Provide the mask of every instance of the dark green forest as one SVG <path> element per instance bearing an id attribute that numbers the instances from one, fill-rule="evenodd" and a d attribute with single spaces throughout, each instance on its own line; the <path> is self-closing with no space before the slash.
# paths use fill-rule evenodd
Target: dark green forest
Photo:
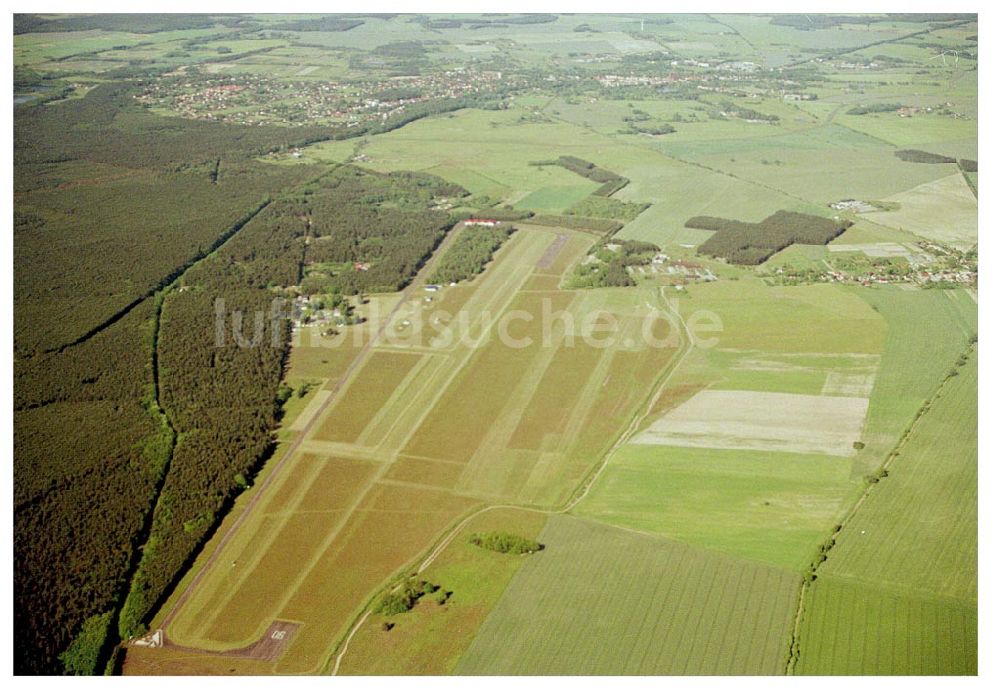
<path id="1" fill-rule="evenodd" d="M 845 220 L 833 220 L 806 214 L 780 210 L 759 223 L 750 223 L 714 217 L 702 216 L 689 219 L 684 226 L 691 228 L 712 230 L 717 232 L 697 249 L 700 254 L 723 258 L 729 262 L 744 265 L 758 265 L 779 251 L 794 243 L 821 245 L 827 243 L 845 231 L 853 223 Z"/>
<path id="2" fill-rule="evenodd" d="M 290 326 L 281 289 L 300 284 L 309 263 L 365 261 L 371 269 L 333 276 L 338 293 L 404 287 L 454 223 L 451 214 L 427 209 L 434 198 L 466 195 L 461 188 L 424 174 L 373 174 L 347 166 L 329 172 L 309 165 L 287 167 L 258 162 L 259 155 L 343 134 L 319 128 L 250 128 L 156 116 L 130 103 L 128 85 L 108 83 L 77 100 L 15 108 L 15 415 L 15 672 L 27 674 L 88 673 L 102 669 L 119 640 L 139 635 L 239 492 L 248 486 L 273 447 Z M 222 330 L 215 319 L 219 300 L 224 306 Z"/>
<path id="3" fill-rule="evenodd" d="M 490 228 L 475 226 L 466 227 L 459 234 L 452 245 L 444 252 L 431 278 L 432 282 L 444 284 L 471 279 L 483 271 L 495 252 L 513 232 L 514 228 L 508 225 Z"/>

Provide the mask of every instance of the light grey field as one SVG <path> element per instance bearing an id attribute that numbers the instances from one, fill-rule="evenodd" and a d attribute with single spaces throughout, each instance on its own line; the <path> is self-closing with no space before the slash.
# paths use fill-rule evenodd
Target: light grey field
<path id="1" fill-rule="evenodd" d="M 742 449 L 850 456 L 853 452 L 853 442 L 859 439 L 868 406 L 868 397 L 822 396 L 744 391 L 705 390 L 663 416 L 635 439 L 634 443 L 724 449 Z M 858 388 L 861 383 L 850 383 L 853 388 Z"/>

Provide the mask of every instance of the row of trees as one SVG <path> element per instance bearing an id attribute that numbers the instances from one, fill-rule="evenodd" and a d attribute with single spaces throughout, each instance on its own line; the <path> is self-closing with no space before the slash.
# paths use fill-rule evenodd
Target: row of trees
<path id="1" fill-rule="evenodd" d="M 864 115 L 874 113 L 884 113 L 897 111 L 904 106 L 899 103 L 873 103 L 871 104 L 859 105 L 848 110 L 846 113 L 850 115 Z"/>
<path id="2" fill-rule="evenodd" d="M 570 171 L 602 185 L 592 195 L 608 197 L 628 184 L 628 179 L 609 170 L 598 167 L 591 162 L 572 156 L 560 156 L 554 163 L 565 168 Z"/>
<path id="3" fill-rule="evenodd" d="M 445 284 L 470 279 L 482 272 L 494 253 L 506 240 L 514 230 L 510 225 L 491 228 L 477 227 L 467 227 L 463 229 L 453 243 L 442 256 L 430 281 Z"/>
<path id="4" fill-rule="evenodd" d="M 590 195 L 580 200 L 566 211 L 567 215 L 624 221 L 631 221 L 649 207 L 650 203 L 639 203 L 619 200 L 614 198 L 606 198 Z"/>
<path id="5" fill-rule="evenodd" d="M 908 149 L 905 150 L 899 150 L 894 153 L 896 157 L 909 162 L 931 164 L 957 164 L 962 171 L 969 172 L 978 172 L 978 160 L 961 159 L 920 150 Z"/>
<path id="6" fill-rule="evenodd" d="M 895 156 L 904 161 L 916 163 L 935 164 L 949 164 L 956 163 L 956 159 L 952 157 L 915 149 L 895 150 Z"/>
<path id="7" fill-rule="evenodd" d="M 721 111 L 727 115 L 744 120 L 765 121 L 773 123 L 777 122 L 781 119 L 776 115 L 763 113 L 750 108 L 742 106 L 730 101 L 723 101 L 719 106 Z"/>
<path id="8" fill-rule="evenodd" d="M 375 613 L 389 617 L 395 615 L 407 612 L 413 608 L 421 597 L 437 592 L 441 587 L 430 582 L 422 580 L 415 576 L 407 578 L 399 585 L 384 592 L 377 598 L 373 609 Z"/>
<path id="9" fill-rule="evenodd" d="M 506 554 L 523 554 L 536 552 L 543 549 L 544 545 L 535 541 L 508 532 L 495 531 L 473 534 L 468 542 L 478 547 Z"/>
<path id="10" fill-rule="evenodd" d="M 589 217 L 573 214 L 560 215 L 536 214 L 531 218 L 534 225 L 563 227 L 591 233 L 603 236 L 610 236 L 622 228 L 623 224 L 617 220 Z"/>

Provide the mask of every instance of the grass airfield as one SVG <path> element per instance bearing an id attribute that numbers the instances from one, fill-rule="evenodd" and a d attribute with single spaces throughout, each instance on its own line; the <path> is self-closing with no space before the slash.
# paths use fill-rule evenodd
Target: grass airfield
<path id="1" fill-rule="evenodd" d="M 291 352 L 289 382 L 319 384 L 305 399 L 292 399 L 279 439 L 295 456 L 259 494 L 260 501 L 168 625 L 171 641 L 193 649 L 129 650 L 126 673 L 497 674 L 686 674 L 975 673 L 976 630 L 975 438 L 949 442 L 947 431 L 975 431 L 975 358 L 947 378 L 977 329 L 977 306 L 965 291 L 765 285 L 752 270 L 707 262 L 722 280 L 677 291 L 645 279 L 635 289 L 562 290 L 562 276 L 587 253 L 596 236 L 521 223 L 481 277 L 401 306 L 368 352 L 350 343 L 326 348 L 309 335 Z M 833 245 L 912 244 L 922 237 L 968 248 L 977 241 L 977 200 L 953 165 L 904 163 L 892 154 L 905 146 L 961 157 L 976 157 L 976 122 L 931 114 L 903 120 L 892 114 L 849 115 L 851 105 L 908 97 L 934 105 L 943 90 L 903 69 L 846 97 L 838 85 L 868 83 L 871 76 L 829 68 L 819 101 L 754 100 L 753 108 L 782 117 L 778 125 L 706 118 L 720 100 L 517 97 L 508 111 L 468 110 L 427 118 L 359 143 L 330 142 L 304 148 L 301 162 L 339 162 L 360 154 L 359 164 L 379 171 L 426 170 L 495 202 L 558 215 L 592 193 L 597 186 L 561 168 L 532 163 L 574 155 L 630 178 L 615 199 L 653 204 L 618 233 L 619 238 L 653 241 L 674 258 L 691 258 L 710 232 L 683 227 L 696 214 L 757 221 L 781 208 L 832 217 L 828 204 L 846 198 L 896 202 L 900 210 L 865 214 Z M 776 66 L 800 59 L 805 47 L 848 48 L 917 31 L 912 23 L 805 32 L 788 27 L 760 27 L 753 17 L 687 16 L 655 29 L 656 40 L 683 57 L 718 49 Z M 514 350 L 499 341 L 497 319 L 505 310 L 541 314 L 545 306 L 581 318 L 597 310 L 620 324 L 613 348 L 543 344 L 539 322 L 512 322 L 511 338 L 532 340 L 532 347 Z M 710 310 L 725 326 L 714 346 L 657 350 L 640 347 L 643 316 L 671 296 L 684 316 Z M 443 30 L 457 52 L 545 55 L 585 49 L 570 17 L 560 17 L 555 31 L 529 27 L 516 50 L 498 46 L 498 30 Z M 455 593 L 444 606 L 423 600 L 385 631 L 378 615 L 362 620 L 372 599 L 393 577 L 419 568 L 421 576 Z M 277 619 L 302 624 L 288 647 L 274 663 L 206 654 L 250 645 Z M 490 554 L 467 543 L 470 533 L 503 528 L 543 541 L 547 550 L 526 558 Z M 414 27 L 391 19 L 378 35 L 369 28 L 320 38 L 338 48 L 413 38 Z M 622 118 L 637 107 L 659 118 L 684 114 L 673 134 L 648 137 L 622 132 Z M 831 250 L 793 245 L 768 261 L 822 267 Z M 633 50 L 620 18 L 602 18 L 610 32 L 587 50 Z M 975 98 L 965 65 L 939 72 L 954 83 L 958 104 Z M 776 403 L 802 420 L 778 437 L 765 421 Z M 268 53 L 286 71 L 320 62 L 291 48 Z M 925 49 L 904 42 L 876 47 L 880 53 L 923 56 Z M 801 583 L 833 533 L 838 541 L 807 586 Z M 468 311 L 469 341 L 454 341 L 460 321 L 436 313 Z M 551 266 L 539 262 L 562 233 L 571 239 Z M 869 482 L 911 429 L 885 480 Z M 383 317 L 400 295 L 372 296 Z M 197 572 L 231 523 L 228 519 L 194 567 Z M 342 68 L 330 63 L 301 76 L 315 80 Z M 174 610 L 170 600 L 153 625 Z"/>
<path id="2" fill-rule="evenodd" d="M 577 233 L 523 225 L 484 274 L 471 284 L 445 289 L 428 305 L 420 297 L 391 318 L 387 330 L 308 429 L 290 462 L 264 488 L 254 510 L 168 625 L 170 641 L 186 647 L 218 652 L 249 645 L 275 620 L 302 623 L 292 643 L 274 665 L 274 673 L 316 673 L 328 668 L 332 650 L 365 601 L 393 575 L 431 549 L 431 543 L 468 512 L 491 503 L 510 503 L 546 509 L 565 503 L 646 399 L 644 384 L 655 383 L 677 351 L 642 347 L 640 337 L 648 302 L 658 302 L 655 287 L 639 292 L 596 290 L 603 298 L 580 292 L 520 289 L 534 278 L 558 275 L 573 257 L 563 253 L 541 270 L 537 264 L 561 234 L 569 234 L 572 253 L 582 255 L 594 238 Z M 413 327 L 421 314 L 426 320 L 453 290 L 474 321 L 469 344 L 415 334 Z M 620 347 L 600 350 L 581 344 L 582 319 L 596 303 L 621 324 Z M 509 328 L 511 341 L 533 341 L 525 349 L 505 346 L 494 323 L 508 305 L 533 317 Z M 543 302 L 574 316 L 574 328 L 557 321 L 552 345 L 544 344 Z M 294 362 L 291 377 L 317 378 L 315 361 Z M 307 405 L 288 419 L 297 422 Z"/>

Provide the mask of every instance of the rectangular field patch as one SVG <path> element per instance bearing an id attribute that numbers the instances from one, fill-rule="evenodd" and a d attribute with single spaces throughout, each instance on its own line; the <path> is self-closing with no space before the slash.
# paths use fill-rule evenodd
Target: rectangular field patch
<path id="1" fill-rule="evenodd" d="M 392 352 L 374 352 L 338 402 L 332 407 L 319 429 L 317 438 L 329 441 L 354 442 L 373 418 L 375 417 L 422 356 L 414 353 Z"/>
<path id="2" fill-rule="evenodd" d="M 706 390 L 701 392 L 661 418 L 635 439 L 635 443 L 677 446 L 798 452 L 850 456 L 853 452 L 853 442 L 859 439 L 868 406 L 868 398 L 824 396 L 743 391 Z"/>
<path id="3" fill-rule="evenodd" d="M 549 365 L 508 444 L 509 447 L 539 450 L 545 448 L 547 438 L 557 438 L 563 431 L 572 410 L 602 355 L 601 349 L 584 345 L 578 345 L 573 347 L 561 346 L 557 351 Z"/>
<path id="4" fill-rule="evenodd" d="M 795 610 L 797 573 L 697 549 L 669 540 L 635 533 L 564 515 L 550 517 L 539 538 L 546 549 L 527 558 L 457 664 L 456 675 L 775 675 L 783 672 Z"/>
<path id="5" fill-rule="evenodd" d="M 332 392 L 326 389 L 321 389 L 316 392 L 311 401 L 307 404 L 289 427 L 290 430 L 296 432 L 304 430 Z"/>

